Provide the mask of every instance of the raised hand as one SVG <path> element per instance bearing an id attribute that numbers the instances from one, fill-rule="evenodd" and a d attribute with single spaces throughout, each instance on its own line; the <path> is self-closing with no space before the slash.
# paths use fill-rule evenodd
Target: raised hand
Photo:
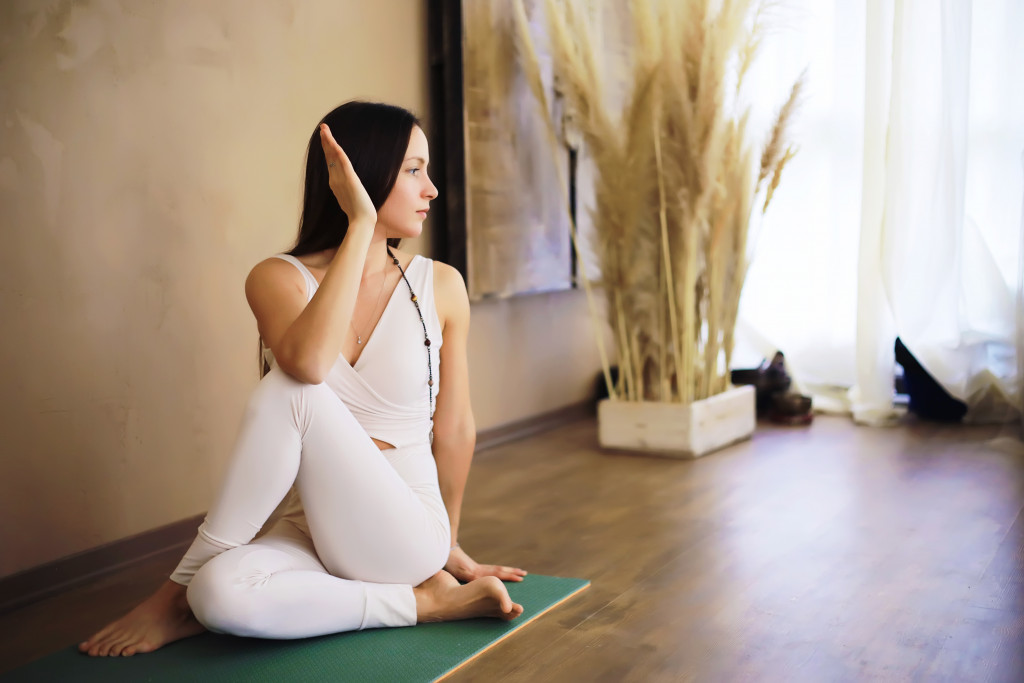
<path id="1" fill-rule="evenodd" d="M 322 145 L 328 168 L 330 186 L 341 208 L 351 223 L 359 219 L 364 219 L 376 224 L 376 211 L 370 198 L 345 152 L 336 141 L 326 123 L 321 123 L 319 130 Z"/>
<path id="2" fill-rule="evenodd" d="M 467 582 L 486 576 L 494 576 L 504 581 L 520 582 L 528 574 L 525 570 L 517 568 L 497 565 L 485 565 L 475 562 L 462 548 L 457 546 L 450 551 L 449 559 L 444 568 L 447 571 L 460 581 Z"/>

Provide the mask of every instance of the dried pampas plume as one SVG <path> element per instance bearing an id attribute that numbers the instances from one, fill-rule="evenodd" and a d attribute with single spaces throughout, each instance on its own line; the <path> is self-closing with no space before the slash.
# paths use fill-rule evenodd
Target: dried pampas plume
<path id="1" fill-rule="evenodd" d="M 789 97 L 780 109 L 762 154 L 758 179 L 758 190 L 760 185 L 769 175 L 776 174 L 783 159 L 789 152 L 792 147 L 782 150 L 789 135 L 789 129 L 797 107 L 806 76 L 805 71 L 793 85 Z"/>
<path id="2" fill-rule="evenodd" d="M 778 113 L 763 145 L 755 143 L 748 124 L 749 112 L 738 105 L 745 78 L 764 41 L 767 1 L 743 0 L 610 0 L 605 4 L 580 0 L 544 0 L 551 60 L 559 87 L 596 171 L 592 220 L 607 316 L 617 347 L 618 382 L 612 386 L 600 328 L 595 331 L 612 399 L 687 402 L 726 391 L 739 300 L 747 268 L 747 236 L 754 206 L 765 212 L 796 149 L 789 139 L 805 77 L 797 80 Z M 601 63 L 601 13 L 621 12 L 628 7 L 622 19 L 633 31 L 629 61 L 630 79 L 619 111 L 611 109 L 606 98 L 606 74 L 613 72 Z M 529 31 L 524 0 L 515 0 L 514 19 L 520 63 L 546 119 L 549 102 L 541 83 L 540 61 Z M 581 278 L 593 302 L 586 273 Z M 552 140 L 558 136 L 551 121 Z"/>

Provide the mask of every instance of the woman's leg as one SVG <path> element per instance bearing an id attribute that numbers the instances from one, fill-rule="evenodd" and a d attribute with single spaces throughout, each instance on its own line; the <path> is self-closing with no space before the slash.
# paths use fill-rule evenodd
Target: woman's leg
<path id="1" fill-rule="evenodd" d="M 438 496 L 417 486 L 414 491 L 377 448 L 340 399 L 325 385 L 302 384 L 276 368 L 261 381 L 249 403 L 235 452 L 220 493 L 202 526 L 194 543 L 171 579 L 186 585 L 197 569 L 219 553 L 249 543 L 295 481 L 303 503 L 317 553 L 330 574 L 356 580 L 417 585 L 441 569 L 448 554 L 449 536 L 448 520 Z"/>
<path id="2" fill-rule="evenodd" d="M 448 521 L 440 497 L 431 455 L 419 459 L 414 450 L 387 451 L 392 467 L 328 387 L 301 384 L 275 369 L 260 383 L 249 405 L 237 447 L 220 494 L 189 551 L 165 586 L 127 615 L 103 628 L 79 646 L 92 655 L 117 656 L 149 651 L 202 630 L 185 605 L 177 607 L 179 588 L 197 578 L 188 596 L 191 609 L 219 630 L 247 632 L 251 621 L 264 621 L 258 632 L 266 638 L 336 632 L 344 629 L 487 616 L 510 620 L 522 612 L 498 580 L 488 576 L 462 586 L 441 569 L 447 556 L 449 541 Z M 321 565 L 303 560 L 279 544 L 258 543 L 244 549 L 297 479 Z M 317 628 L 296 626 L 297 616 L 319 619 Z M 251 610 L 262 609 L 260 618 L 237 610 Z M 382 583 L 350 581 L 366 577 Z M 175 599 L 169 602 L 162 596 L 172 591 Z"/>
<path id="3" fill-rule="evenodd" d="M 342 579 L 331 575 L 319 560 L 311 541 L 288 522 L 281 522 L 264 536 L 250 544 L 226 551 L 206 563 L 198 572 L 188 588 L 188 599 L 199 622 L 212 631 L 243 636 L 282 639 L 299 638 L 367 628 L 414 625 L 417 621 L 416 604 L 409 586 L 394 584 L 376 584 Z"/>

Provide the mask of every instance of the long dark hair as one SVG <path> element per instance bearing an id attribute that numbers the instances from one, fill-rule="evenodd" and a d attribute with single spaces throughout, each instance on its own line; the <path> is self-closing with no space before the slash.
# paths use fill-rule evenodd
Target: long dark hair
<path id="1" fill-rule="evenodd" d="M 378 212 L 394 186 L 404 160 L 413 128 L 421 124 L 414 114 L 398 106 L 352 100 L 334 109 L 320 121 L 328 125 L 335 139 L 346 153 Z M 330 188 L 325 156 L 321 144 L 318 124 L 311 137 L 307 148 L 303 204 L 297 241 L 290 255 L 300 256 L 339 246 L 347 231 L 349 221 Z M 389 247 L 397 248 L 401 239 L 388 238 Z"/>

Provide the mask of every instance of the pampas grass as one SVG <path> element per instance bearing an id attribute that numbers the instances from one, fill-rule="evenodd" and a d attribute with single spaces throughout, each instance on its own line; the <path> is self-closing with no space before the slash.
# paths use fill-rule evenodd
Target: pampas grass
<path id="1" fill-rule="evenodd" d="M 790 142 L 792 120 L 798 107 L 803 77 L 795 83 L 764 140 L 759 143 L 748 127 L 749 112 L 740 108 L 744 81 L 763 41 L 767 3 L 754 0 L 630 0 L 628 16 L 633 32 L 630 86 L 619 111 L 608 106 L 597 49 L 601 42 L 595 14 L 604 8 L 581 0 L 544 0 L 556 79 L 596 169 L 595 202 L 591 212 L 608 320 L 617 343 L 618 383 L 609 390 L 614 399 L 686 402 L 703 399 L 726 390 L 740 296 L 747 269 L 747 235 L 754 209 L 765 212 L 796 149 Z M 540 78 L 538 57 L 526 26 L 523 0 L 516 0 L 515 21 L 520 63 L 544 112 L 550 111 Z M 601 346 L 602 364 L 608 380 L 608 360 Z M 592 302 L 588 277 L 581 277 Z"/>

